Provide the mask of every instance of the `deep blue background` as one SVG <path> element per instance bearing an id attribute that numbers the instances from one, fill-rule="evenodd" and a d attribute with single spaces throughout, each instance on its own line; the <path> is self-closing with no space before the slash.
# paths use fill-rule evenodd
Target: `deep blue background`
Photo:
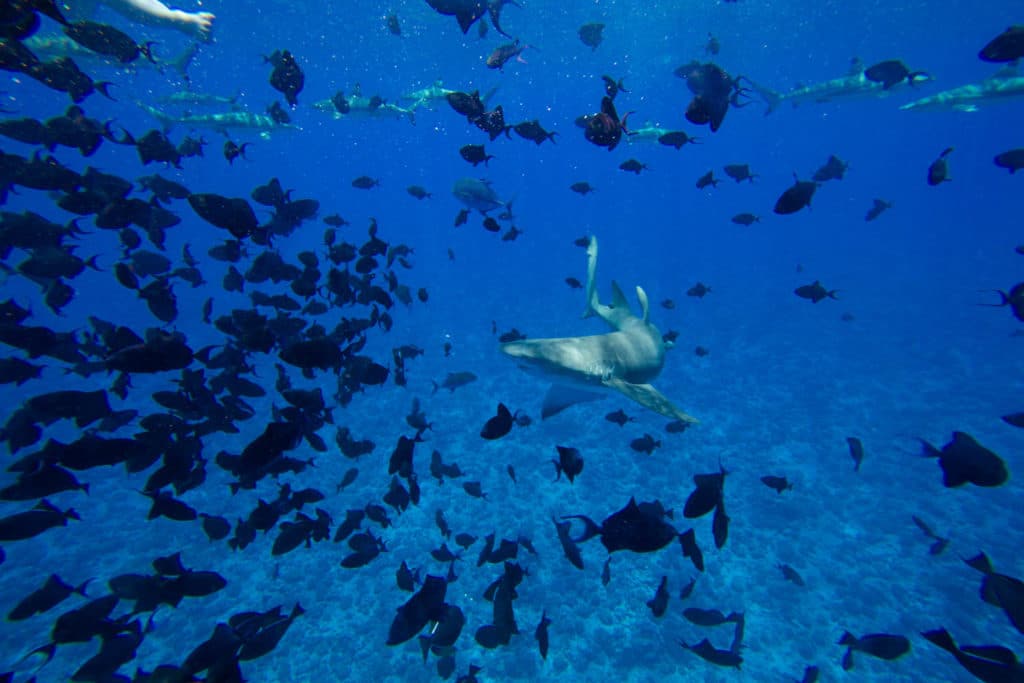
<path id="1" fill-rule="evenodd" d="M 464 564 L 448 595 L 470 618 L 458 654 L 460 672 L 475 661 L 487 680 L 732 680 L 741 674 L 712 667 L 676 645 L 704 638 L 726 648 L 732 633 L 706 633 L 684 620 L 675 594 L 694 572 L 673 546 L 651 557 L 615 556 L 610 587 L 599 584 L 604 551 L 596 542 L 584 546 L 583 574 L 563 560 L 549 517 L 580 512 L 601 519 L 635 495 L 681 509 L 693 474 L 728 467 L 726 500 L 733 523 L 725 550 L 711 551 L 709 519 L 696 525 L 709 565 L 688 605 L 747 612 L 744 674 L 756 680 L 798 678 L 805 664 L 821 665 L 826 680 L 839 676 L 841 631 L 902 633 L 912 638 L 913 653 L 895 664 L 858 656 L 858 674 L 888 681 L 969 680 L 953 659 L 915 635 L 944 624 L 961 643 L 1023 645 L 1003 614 L 977 600 L 978 575 L 958 560 L 984 549 L 1002 572 L 1021 575 L 1020 486 L 1016 478 L 1000 489 L 944 490 L 936 463 L 916 458 L 919 436 L 943 445 L 953 430 L 968 431 L 1019 471 L 1021 436 L 997 417 L 1021 409 L 1021 327 L 1007 309 L 978 308 L 1021 278 L 1022 179 L 992 165 L 994 154 L 1023 145 L 1020 101 L 998 104 L 974 114 L 898 112 L 900 103 L 993 74 L 975 55 L 985 42 L 1021 17 L 1010 2 L 790 3 L 534 3 L 502 13 L 505 30 L 533 46 L 501 73 L 486 70 L 484 59 L 503 39 L 492 30 L 482 41 L 418 0 L 404 3 L 216 4 L 215 42 L 203 48 L 190 73 L 195 90 L 230 95 L 255 112 L 275 100 L 261 56 L 283 47 L 295 52 L 307 76 L 293 120 L 303 129 L 250 140 L 250 161 L 228 166 L 219 153 L 223 138 L 209 131 L 206 158 L 185 160 L 183 170 L 160 170 L 196 191 L 243 196 L 272 177 L 353 222 L 341 235 L 358 243 L 374 215 L 385 239 L 415 246 L 415 267 L 403 280 L 430 289 L 430 303 L 395 312 L 395 329 L 368 347 L 383 362 L 392 346 L 414 342 L 428 352 L 412 364 L 409 387 L 370 391 L 334 417 L 379 445 L 362 463 L 358 485 L 323 504 L 336 518 L 387 491 L 383 467 L 413 396 L 420 396 L 436 429 L 416 453 L 425 499 L 386 533 L 390 551 L 365 571 L 340 570 L 342 548 L 325 544 L 272 561 L 268 538 L 237 554 L 207 542 L 197 525 L 144 521 L 147 500 L 131 492 L 145 481 L 116 470 L 87 472 L 93 494 L 54 498 L 81 511 L 83 522 L 7 549 L 0 603 L 5 611 L 54 570 L 71 583 L 145 569 L 152 557 L 182 549 L 187 565 L 222 571 L 230 586 L 218 596 L 161 611 L 138 656 L 144 668 L 178 660 L 231 612 L 300 601 L 307 610 L 272 655 L 244 667 L 249 680 L 430 680 L 415 643 L 388 649 L 383 644 L 394 609 L 405 600 L 391 578 L 401 560 L 443 574 L 426 552 L 439 544 L 432 511 L 441 506 L 455 530 L 530 536 L 539 550 L 515 604 L 522 634 L 501 650 L 484 653 L 471 639 L 491 610 L 479 596 L 498 571 Z M 664 434 L 662 420 L 618 398 L 580 407 L 489 444 L 476 434 L 499 400 L 537 417 L 545 385 L 500 357 L 490 326 L 552 336 L 602 332 L 597 322 L 579 322 L 583 296 L 562 281 L 585 276 L 584 255 L 571 241 L 586 233 L 601 237 L 599 281 L 606 298 L 610 279 L 645 288 L 653 302 L 674 298 L 676 310 L 652 309 L 656 324 L 682 333 L 656 386 L 703 423 L 680 437 Z M 731 111 L 715 135 L 682 120 L 688 92 L 672 69 L 703 54 L 709 31 L 721 40 L 720 65 L 780 90 L 841 76 L 854 55 L 868 63 L 896 57 L 935 76 L 934 85 L 886 99 L 788 107 L 765 117 L 759 104 Z M 503 139 L 493 143 L 444 105 L 408 121 L 333 121 L 310 105 L 356 84 L 391 101 L 438 79 L 458 90 L 493 88 L 509 123 L 535 118 L 559 134 L 557 145 Z M 143 328 L 158 322 L 110 277 L 117 236 L 98 232 L 82 241 L 81 255 L 98 254 L 103 273 L 86 272 L 74 282 L 78 297 L 59 320 L 46 311 L 34 286 L 12 276 L 2 294 L 31 305 L 37 322 L 73 331 L 91 314 Z M 651 144 L 623 144 L 611 153 L 588 144 L 571 121 L 598 108 L 605 72 L 626 81 L 617 105 L 635 127 L 648 121 L 694 134 L 702 141 L 678 151 Z M 204 254 L 222 235 L 177 203 L 185 222 L 170 232 L 168 255 L 189 242 L 210 285 L 193 291 L 178 283 L 181 329 L 197 348 L 221 338 L 199 322 L 199 305 L 212 295 L 221 314 L 247 300 L 218 291 L 224 267 Z M 92 96 L 84 109 L 140 134 L 156 124 L 133 106 L 179 89 L 172 74 L 124 73 L 93 65 L 89 73 L 115 81 L 115 103 Z M 487 176 L 504 198 L 514 198 L 519 240 L 508 244 L 471 222 L 453 229 L 455 179 Z M 809 211 L 778 218 L 770 210 L 795 173 L 807 178 L 831 153 L 851 162 L 846 179 L 821 186 Z M 236 518 L 277 490 L 268 480 L 256 494 L 228 496 L 225 475 L 211 467 L 210 482 L 185 498 L 199 509 Z M 54 116 L 69 104 L 64 96 L 7 76 L 5 102 L 20 115 Z M 61 149 L 57 157 L 79 170 L 88 164 L 132 178 L 147 174 L 131 149 L 105 144 L 91 160 Z M 0 661 L 9 664 L 46 638 L 52 615 L 0 628 Z M 488 501 L 470 500 L 456 484 L 427 482 L 426 465 L 434 447 L 482 482 Z M 2 393 L 10 411 L 28 394 L 65 386 L 104 386 L 102 375 L 84 383 L 51 366 L 44 380 Z M 574 486 L 551 482 L 555 443 L 580 447 L 587 467 Z M 750 163 L 756 183 L 695 190 L 697 176 L 728 163 Z M 296 482 L 329 492 L 350 463 L 332 452 Z M 239 436 L 211 436 L 204 450 L 238 452 L 269 420 L 269 399 Z M 62 680 L 96 649 L 93 645 L 63 648 L 39 680 Z M 954 539 L 945 556 L 932 558 L 909 516 L 916 513 Z M 287 258 L 322 244 L 322 228 L 311 222 L 278 246 Z M 24 190 L 4 207 L 68 219 L 41 193 Z M 174 54 L 184 43 L 178 34 L 140 30 L 106 12 L 99 17 L 157 41 L 157 54 Z M 453 394 L 430 395 L 430 380 L 471 369 L 481 380 Z M 657 623 L 644 605 L 665 573 L 674 597 L 667 616 Z M 930 161 L 949 146 L 952 182 L 932 189 L 923 180 Z M 552 654 L 542 664 L 531 634 L 545 607 L 551 619 Z M 169 377 L 139 378 L 127 405 L 153 410 L 146 393 L 167 386 Z M 458 157 L 458 147 L 482 142 L 497 159 L 475 171 Z M 605 40 L 595 52 L 580 43 L 576 28 L 592 20 L 606 23 Z M 840 301 L 806 302 L 791 290 L 818 278 Z M 633 453 L 627 443 L 647 431 L 663 441 L 652 457 Z M 780 497 L 757 481 L 766 474 L 786 474 L 797 487 Z M 854 475 L 844 437 L 861 437 L 869 455 Z M 862 218 L 876 196 L 894 201 L 895 207 L 871 224 Z M 793 565 L 808 581 L 805 590 L 781 581 L 777 562 Z M 621 430 L 601 417 L 620 406 L 639 420 Z M 382 186 L 366 193 L 349 185 L 359 174 L 379 177 Z M 650 165 L 639 178 L 616 168 L 630 156 Z M 387 34 L 383 17 L 394 9 L 402 21 L 403 37 Z M 745 210 L 763 217 L 749 229 L 728 221 Z M 698 279 L 713 288 L 702 301 L 684 295 Z M 420 203 L 404 192 L 413 183 L 435 195 Z M 581 179 L 598 189 L 584 198 L 567 189 Z M 47 435 L 74 439 L 70 425 L 56 425 Z M 264 362 L 260 377 L 270 388 L 274 371 Z M 508 481 L 505 464 L 516 466 L 520 484 Z M 4 151 L 31 151 L 4 139 Z M 2 504 L 3 516 L 24 506 Z"/>

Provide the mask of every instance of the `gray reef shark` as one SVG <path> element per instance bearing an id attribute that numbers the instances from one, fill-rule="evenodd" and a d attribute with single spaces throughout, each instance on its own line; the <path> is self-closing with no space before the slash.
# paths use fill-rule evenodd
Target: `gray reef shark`
<path id="1" fill-rule="evenodd" d="M 448 95 L 457 93 L 458 91 L 443 87 L 442 81 L 438 80 L 431 86 L 410 92 L 400 97 L 400 101 L 411 103 L 408 108 L 415 109 L 422 107 L 430 109 L 441 103 L 447 104 Z M 482 96 L 481 101 L 485 108 L 489 108 L 489 102 L 498 89 L 497 85 Z"/>
<path id="2" fill-rule="evenodd" d="M 161 59 L 154 54 L 154 60 L 138 59 L 129 64 L 119 62 L 112 58 L 85 48 L 66 36 L 60 35 L 41 35 L 37 34 L 26 39 L 22 44 L 42 60 L 61 57 L 70 57 L 77 62 L 92 63 L 98 62 L 117 69 L 131 70 L 143 68 L 154 68 L 162 72 L 169 68 L 177 72 L 183 79 L 188 80 L 187 70 L 200 47 L 198 42 L 191 43 L 178 55 L 170 59 Z"/>
<path id="3" fill-rule="evenodd" d="M 643 317 L 633 315 L 620 287 L 613 281 L 611 306 L 599 303 L 595 281 L 598 253 L 597 239 L 592 237 L 587 249 L 588 265 L 586 293 L 587 301 L 584 318 L 596 315 L 606 322 L 614 331 L 604 334 L 576 337 L 529 339 L 505 343 L 500 348 L 502 352 L 511 357 L 525 370 L 538 373 L 554 382 L 543 401 L 542 417 L 547 418 L 576 403 L 600 398 L 602 389 L 615 390 L 649 409 L 673 420 L 694 424 L 699 421 L 677 407 L 649 383 L 659 375 L 663 367 L 666 347 L 660 332 L 649 320 L 649 303 L 645 291 L 639 286 L 635 288 Z"/>
<path id="4" fill-rule="evenodd" d="M 511 206 L 512 202 L 502 200 L 493 189 L 491 181 L 466 177 L 457 180 L 453 188 L 453 196 L 460 202 L 470 209 L 474 209 L 485 215 L 490 211 L 503 207 L 507 208 Z"/>
<path id="5" fill-rule="evenodd" d="M 860 59 L 853 59 L 848 74 L 841 77 L 810 85 L 798 87 L 790 91 L 781 93 L 750 81 L 751 87 L 768 105 L 766 115 L 772 113 L 782 102 L 789 102 L 795 107 L 804 103 L 823 103 L 838 99 L 881 99 L 911 84 L 904 81 L 885 89 L 881 83 L 870 80 L 865 76 L 865 64 Z M 921 73 L 914 76 L 912 85 L 916 86 L 933 80 L 926 74 Z"/>
<path id="6" fill-rule="evenodd" d="M 949 110 L 968 112 L 976 112 L 980 106 L 997 102 L 1001 102 L 1024 96 L 1024 78 L 1020 75 L 1016 66 L 1008 66 L 980 82 L 965 85 L 938 93 L 903 105 L 899 108 L 904 111 Z"/>
<path id="7" fill-rule="evenodd" d="M 178 126 L 194 129 L 212 130 L 225 134 L 234 131 L 256 132 L 263 139 L 269 138 L 271 133 L 284 130 L 299 130 L 296 125 L 279 123 L 268 115 L 239 110 L 206 114 L 172 115 L 142 102 L 136 102 L 138 106 L 159 121 L 165 130 Z"/>
<path id="8" fill-rule="evenodd" d="M 316 101 L 313 106 L 316 110 L 330 114 L 336 120 L 354 118 L 407 119 L 415 125 L 415 106 L 408 108 L 385 102 L 376 104 L 372 99 L 362 95 L 360 86 L 358 83 L 350 95 L 344 96 L 350 110 L 346 113 L 340 113 L 331 99 Z"/>

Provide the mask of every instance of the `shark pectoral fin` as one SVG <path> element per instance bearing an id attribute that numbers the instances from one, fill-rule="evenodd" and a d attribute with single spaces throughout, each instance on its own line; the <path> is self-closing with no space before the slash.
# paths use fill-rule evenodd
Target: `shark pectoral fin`
<path id="1" fill-rule="evenodd" d="M 650 384 L 633 384 L 614 377 L 602 383 L 609 388 L 615 389 L 629 398 L 651 410 L 671 419 L 693 424 L 700 422 L 681 410 Z"/>
<path id="2" fill-rule="evenodd" d="M 957 104 L 952 108 L 956 111 L 967 113 L 977 113 L 978 109 L 977 105 L 971 104 Z"/>
<path id="3" fill-rule="evenodd" d="M 542 409 L 542 419 L 548 418 L 577 403 L 598 400 L 604 398 L 603 394 L 554 383 L 550 388 L 544 398 Z"/>

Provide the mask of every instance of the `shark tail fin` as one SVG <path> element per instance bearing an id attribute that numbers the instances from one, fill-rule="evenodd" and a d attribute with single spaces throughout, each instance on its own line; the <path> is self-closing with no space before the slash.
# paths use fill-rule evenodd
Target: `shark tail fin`
<path id="1" fill-rule="evenodd" d="M 200 47 L 199 41 L 191 42 L 178 56 L 168 62 L 169 65 L 173 67 L 186 82 L 190 82 L 188 70 Z"/>
<path id="2" fill-rule="evenodd" d="M 500 86 L 495 86 L 484 94 L 481 100 L 485 107 L 489 106 L 489 102 L 497 92 Z"/>
<path id="3" fill-rule="evenodd" d="M 600 306 L 596 289 L 596 274 L 598 251 L 598 245 L 596 236 L 592 236 L 586 250 L 587 256 L 587 276 L 585 292 L 586 300 L 586 305 L 582 317 L 587 318 L 597 314 Z"/>

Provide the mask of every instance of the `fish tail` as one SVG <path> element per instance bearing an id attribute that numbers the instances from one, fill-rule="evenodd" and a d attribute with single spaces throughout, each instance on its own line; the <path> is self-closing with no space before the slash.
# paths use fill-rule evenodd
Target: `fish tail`
<path id="1" fill-rule="evenodd" d="M 1010 301 L 1009 294 L 1001 290 L 978 290 L 981 291 L 991 291 L 997 293 L 1000 297 L 1000 303 L 996 304 L 978 304 L 979 306 L 994 307 L 1001 307 L 1009 305 Z"/>
<path id="2" fill-rule="evenodd" d="M 575 543 L 581 543 L 586 541 L 601 533 L 600 528 L 593 520 L 583 515 L 570 515 L 568 516 L 562 516 L 562 519 L 580 519 L 585 525 L 584 533 L 580 537 L 571 539 Z"/>
<path id="3" fill-rule="evenodd" d="M 951 635 L 945 628 L 941 627 L 938 629 L 921 633 L 925 639 L 943 649 L 955 655 L 959 653 L 959 649 Z"/>
<path id="4" fill-rule="evenodd" d="M 992 573 L 993 569 L 990 561 L 983 551 L 974 557 L 964 560 L 967 565 L 976 570 L 987 575 Z"/>
<path id="5" fill-rule="evenodd" d="M 854 635 L 847 631 L 844 631 L 838 642 L 838 644 L 847 646 L 852 647 L 857 644 L 857 639 Z"/>
<path id="6" fill-rule="evenodd" d="M 919 439 L 922 445 L 922 456 L 930 458 L 935 457 L 941 457 L 941 451 L 928 442 L 922 439 Z"/>

